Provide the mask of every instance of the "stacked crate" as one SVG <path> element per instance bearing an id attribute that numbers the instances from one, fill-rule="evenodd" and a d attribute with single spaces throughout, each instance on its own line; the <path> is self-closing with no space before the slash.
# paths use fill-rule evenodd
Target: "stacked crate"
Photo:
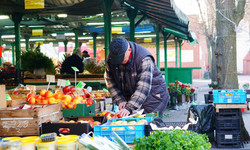
<path id="1" fill-rule="evenodd" d="M 215 128 L 216 126 L 216 139 L 217 147 L 220 148 L 240 148 L 241 146 L 240 124 L 240 109 L 220 109 L 218 113 L 216 113 Z"/>

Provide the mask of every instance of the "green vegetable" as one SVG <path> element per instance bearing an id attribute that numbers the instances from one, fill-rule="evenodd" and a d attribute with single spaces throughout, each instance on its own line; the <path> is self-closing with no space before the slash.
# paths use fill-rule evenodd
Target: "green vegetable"
<path id="1" fill-rule="evenodd" d="M 37 69 L 44 68 L 46 74 L 55 74 L 55 67 L 52 60 L 48 57 L 46 56 L 42 53 L 38 51 L 26 51 L 28 52 L 23 52 L 21 56 L 22 64 L 22 66 L 25 70 L 31 72 L 32 74 L 34 70 Z"/>
<path id="2" fill-rule="evenodd" d="M 211 144 L 209 143 L 207 135 L 203 134 L 199 134 L 192 131 L 175 130 L 171 130 L 171 131 L 164 132 L 160 131 L 154 131 L 150 136 L 146 137 L 139 138 L 134 140 L 135 145 L 133 149 L 136 150 L 146 150 L 144 149 L 151 150 L 200 150 L 208 150 L 211 148 Z"/>

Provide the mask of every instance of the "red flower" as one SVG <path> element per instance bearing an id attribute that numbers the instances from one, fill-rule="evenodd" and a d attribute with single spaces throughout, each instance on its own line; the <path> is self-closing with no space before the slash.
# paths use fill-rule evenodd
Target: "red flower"
<path id="1" fill-rule="evenodd" d="M 195 90 L 196 89 L 191 88 L 191 89 L 192 94 Z"/>
<path id="2" fill-rule="evenodd" d="M 181 84 L 181 88 L 184 88 L 186 86 L 183 84 Z"/>

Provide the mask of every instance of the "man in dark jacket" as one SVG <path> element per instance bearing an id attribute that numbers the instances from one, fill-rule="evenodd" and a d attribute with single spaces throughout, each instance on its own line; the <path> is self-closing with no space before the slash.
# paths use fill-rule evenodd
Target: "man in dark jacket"
<path id="1" fill-rule="evenodd" d="M 84 67 L 82 58 L 82 54 L 80 48 L 78 48 L 72 55 L 65 59 L 66 60 L 62 63 L 61 74 L 65 73 L 68 74 L 73 74 L 75 73 L 73 69 L 71 68 L 74 67 L 75 67 L 80 71 L 76 73 L 82 73 L 84 69 L 83 69 Z"/>
<path id="2" fill-rule="evenodd" d="M 117 104 L 119 108 L 121 116 L 127 116 L 133 113 L 133 110 L 144 109 L 144 113 L 150 113 L 156 111 L 158 111 L 161 116 L 166 107 L 169 100 L 169 94 L 164 80 L 161 73 L 154 62 L 154 58 L 150 52 L 141 46 L 133 42 L 128 42 L 125 38 L 121 37 L 117 37 L 111 42 L 109 47 L 110 51 L 109 56 L 108 54 L 106 69 L 104 77 L 105 79 L 106 85 L 113 99 L 113 102 Z"/>

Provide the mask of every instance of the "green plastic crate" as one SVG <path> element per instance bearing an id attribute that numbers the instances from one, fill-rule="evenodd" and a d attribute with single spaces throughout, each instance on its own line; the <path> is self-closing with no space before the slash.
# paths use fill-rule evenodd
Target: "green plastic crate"
<path id="1" fill-rule="evenodd" d="M 91 116 L 95 116 L 95 102 L 94 100 L 92 105 L 87 107 L 86 104 L 77 104 L 77 105 L 75 109 L 64 109 L 62 110 L 63 116 L 64 117 L 76 117 Z"/>

